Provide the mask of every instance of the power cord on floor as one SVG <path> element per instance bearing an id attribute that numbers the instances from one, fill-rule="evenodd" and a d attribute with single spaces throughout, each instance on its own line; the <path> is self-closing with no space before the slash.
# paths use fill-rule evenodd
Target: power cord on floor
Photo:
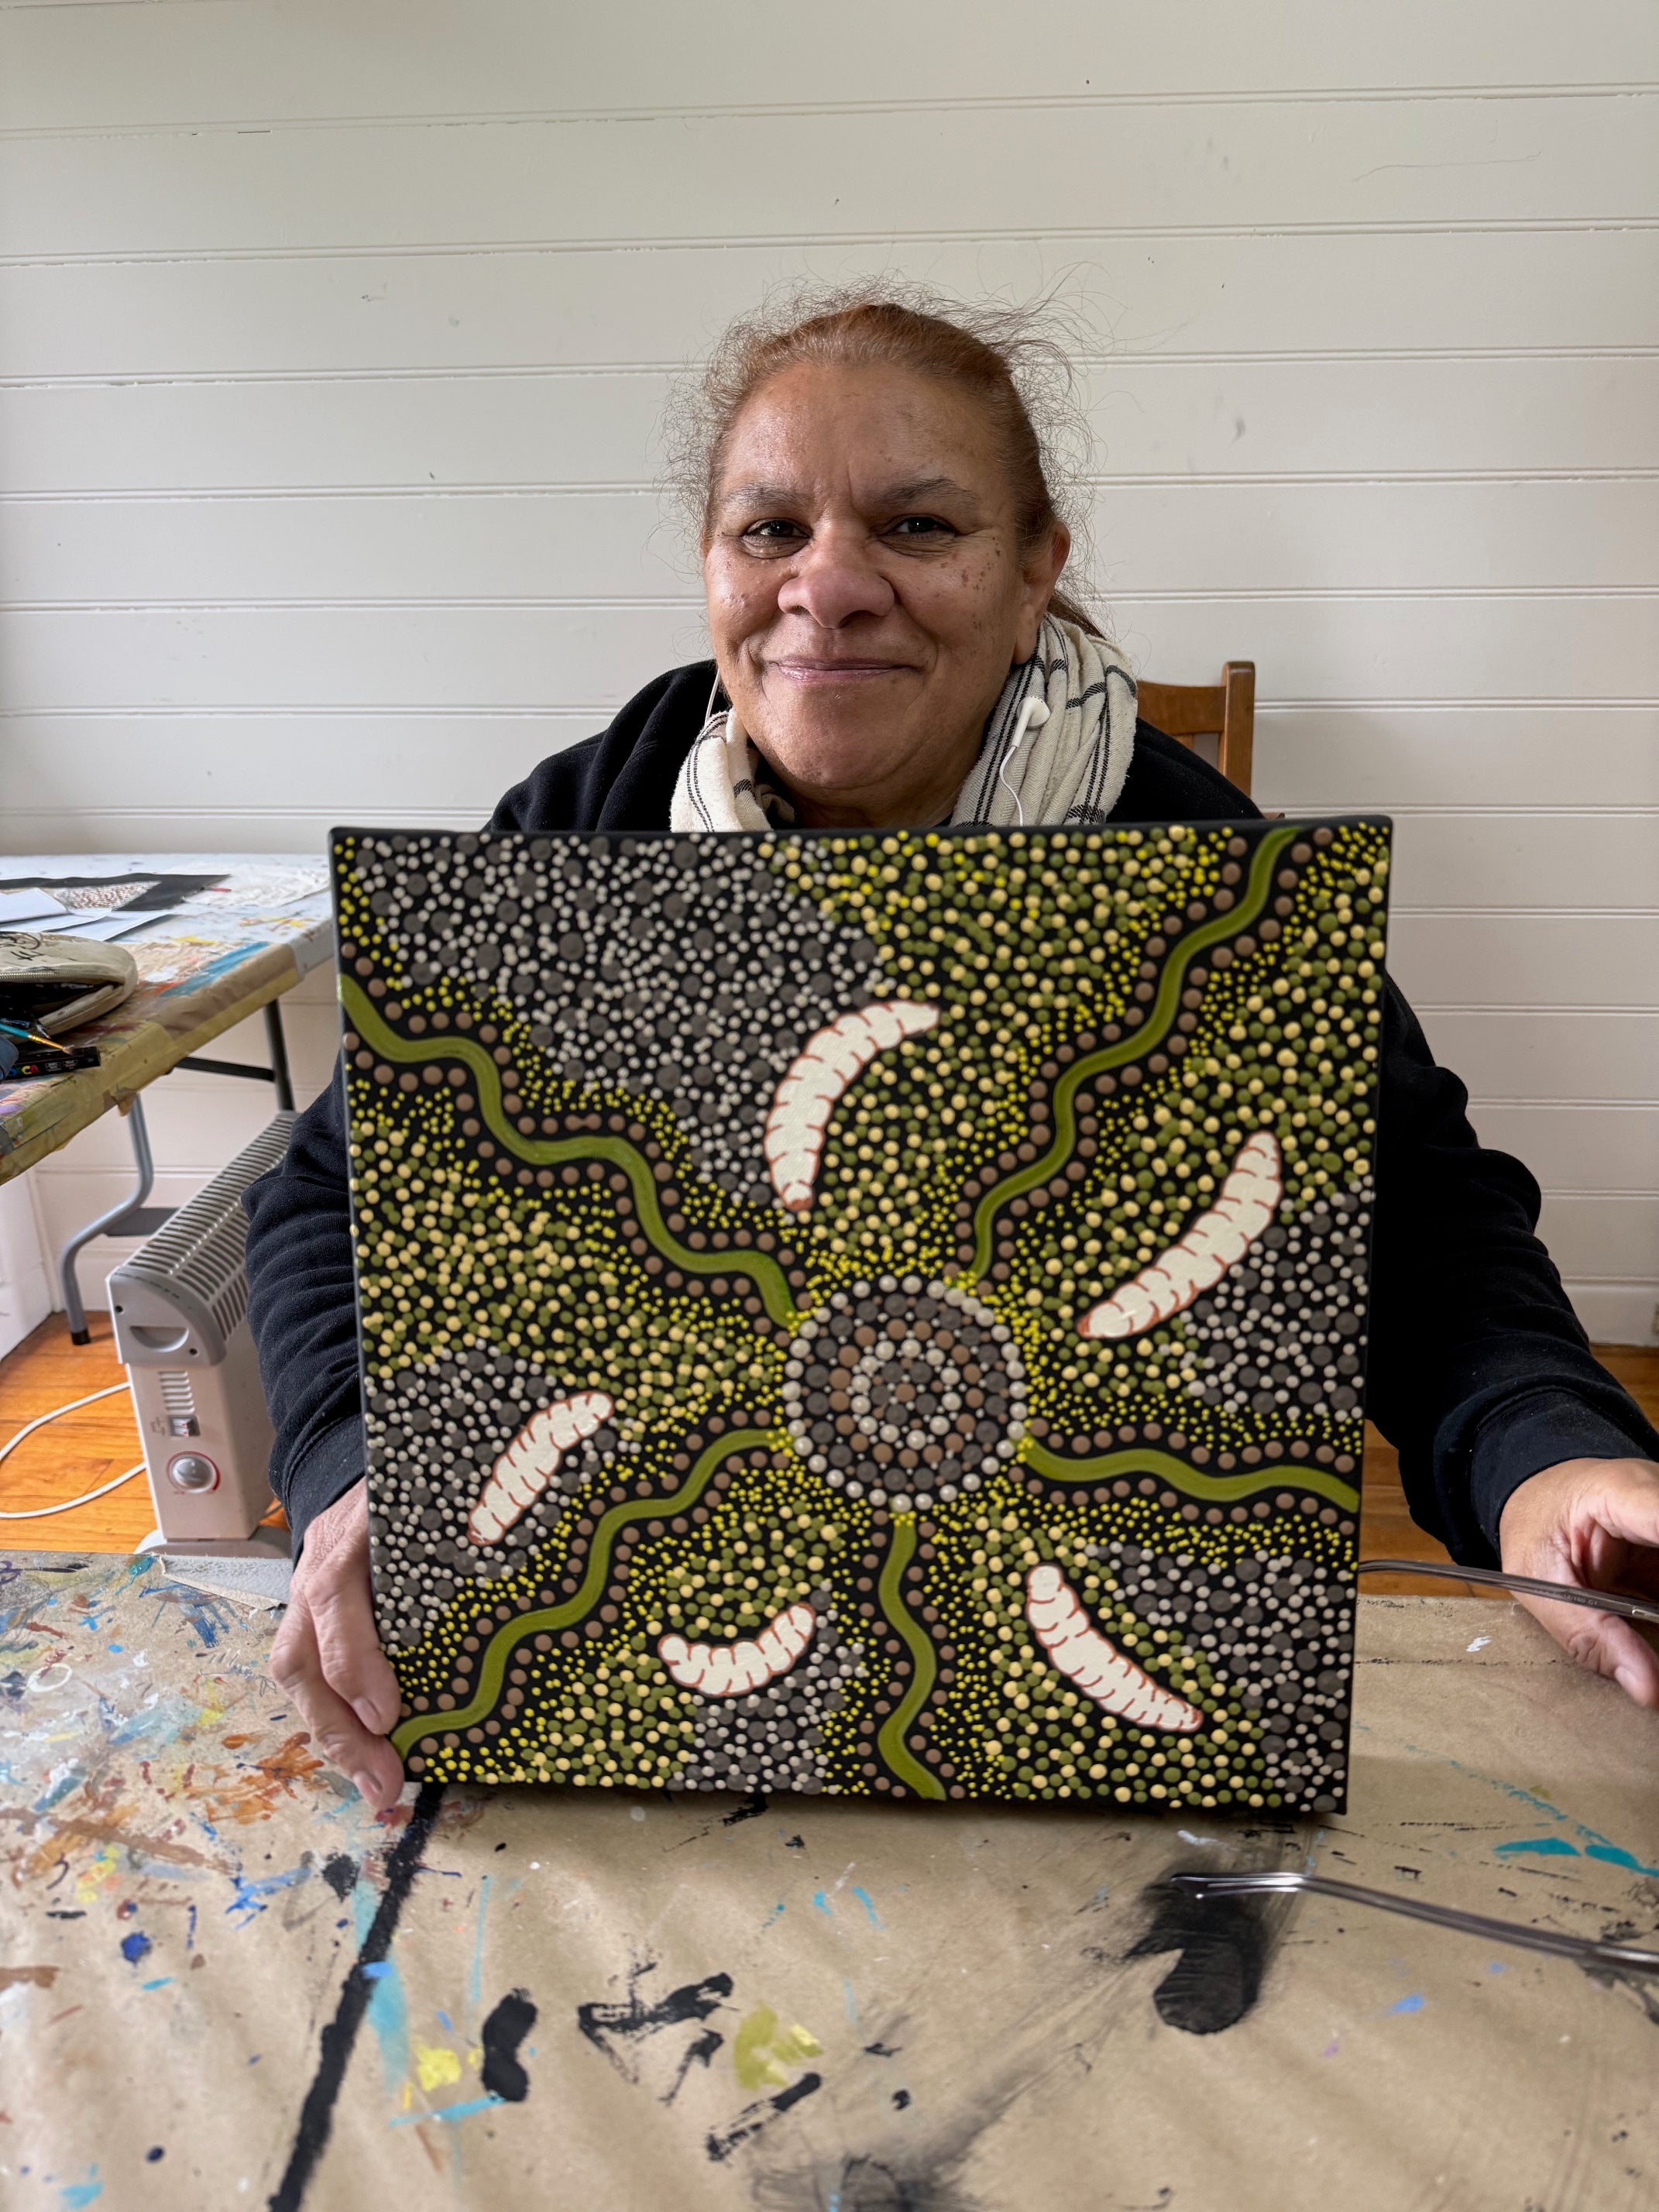
<path id="1" fill-rule="evenodd" d="M 100 1487 L 64 1503 L 25 1511 L 0 1511 L 0 1522 L 46 1517 L 71 1510 L 94 1502 L 146 1471 L 143 1462 Z M 45 1425 L 100 1400 L 126 1390 L 128 1385 L 124 1382 L 99 1390 L 39 1416 L 21 1428 L 0 1448 L 0 1463 L 26 1438 Z"/>

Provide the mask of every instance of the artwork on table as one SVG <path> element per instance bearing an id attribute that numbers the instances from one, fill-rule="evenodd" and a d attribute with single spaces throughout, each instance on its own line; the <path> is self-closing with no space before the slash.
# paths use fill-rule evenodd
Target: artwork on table
<path id="1" fill-rule="evenodd" d="M 1368 819 L 997 831 L 501 836 L 339 831 L 335 860 L 378 1620 L 404 1696 L 395 1744 L 421 1778 L 1068 1802 L 1145 1809 L 1330 1811 L 1345 1799 L 1389 825 Z"/>

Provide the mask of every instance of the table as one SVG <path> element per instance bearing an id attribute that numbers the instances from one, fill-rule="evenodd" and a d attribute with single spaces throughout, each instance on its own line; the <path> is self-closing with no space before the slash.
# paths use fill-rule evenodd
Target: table
<path id="1" fill-rule="evenodd" d="M 1291 1863 L 1509 1917 L 1651 1944 L 1659 1920 L 1659 1720 L 1572 1668 L 1518 1610 L 1449 1600 L 1362 1597 L 1352 1809 L 1318 1825 L 1166 1824 L 1083 1811 L 452 1788 L 373 1818 L 320 1761 L 263 1668 L 270 1624 L 166 1582 L 150 1562 L 15 1559 L 1 1594 L 0 2031 L 5 2053 L 0 2196 L 17 2208 L 274 2205 L 279 2212 L 563 2203 L 694 2212 L 1022 2212 L 1073 2203 L 1095 2211 L 1391 2212 L 1404 2205 L 1460 2212 L 1637 2212 L 1659 2187 L 1659 1991 L 1598 1983 L 1575 1966 L 1310 1897 L 1255 1907 L 1208 1943 L 1188 1942 L 1148 1890 L 1176 1865 Z"/>
<path id="2" fill-rule="evenodd" d="M 126 1116 L 137 1172 L 135 1188 L 118 1205 L 78 1231 L 59 1255 L 60 1285 L 73 1341 L 88 1341 L 75 1263 L 79 1250 L 98 1234 L 150 1233 L 167 1218 L 167 1210 L 147 1206 L 154 1171 L 141 1095 L 145 1085 L 175 1067 L 271 1081 L 279 1109 L 294 1105 L 276 999 L 332 953 L 327 866 L 312 855 L 57 854 L 0 857 L 0 882 L 124 876 L 222 879 L 121 940 L 139 963 L 138 988 L 108 1016 L 74 1031 L 72 1042 L 100 1047 L 100 1066 L 46 1080 L 0 1085 L 0 1182 L 25 1170 L 113 1107 Z M 269 1069 L 200 1057 L 202 1046 L 263 1008 L 271 1062 Z"/>

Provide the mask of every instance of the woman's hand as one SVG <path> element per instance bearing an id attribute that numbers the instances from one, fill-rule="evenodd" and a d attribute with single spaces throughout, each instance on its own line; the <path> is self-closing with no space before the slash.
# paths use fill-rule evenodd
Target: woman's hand
<path id="1" fill-rule="evenodd" d="M 361 1480 L 310 1523 L 293 1578 L 288 1610 L 270 1650 L 270 1674 L 297 1705 L 320 1753 L 349 1775 L 370 1808 L 379 1812 L 396 1801 L 404 1784 L 401 1761 L 386 1737 L 398 1717 L 401 1694 L 380 1646 L 372 1610 L 366 1484 Z"/>
<path id="2" fill-rule="evenodd" d="M 1619 1460 L 1582 1459 L 1562 1462 L 1528 1478 L 1512 1493 L 1503 1511 L 1499 1529 L 1501 1564 L 1506 1571 L 1584 1587 L 1659 1596 L 1659 1463 L 1633 1458 Z M 1659 1709 L 1659 1656 L 1632 1622 L 1610 1614 L 1522 1596 L 1519 1599 L 1578 1663 L 1613 1680 L 1640 1705 Z"/>

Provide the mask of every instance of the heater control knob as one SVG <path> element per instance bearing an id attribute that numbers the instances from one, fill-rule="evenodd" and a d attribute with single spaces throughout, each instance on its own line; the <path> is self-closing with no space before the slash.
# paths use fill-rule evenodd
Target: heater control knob
<path id="1" fill-rule="evenodd" d="M 186 1492 L 203 1492 L 215 1488 L 219 1481 L 219 1470 L 211 1460 L 198 1453 L 186 1453 L 177 1455 L 167 1465 L 168 1480 L 177 1488 Z"/>

